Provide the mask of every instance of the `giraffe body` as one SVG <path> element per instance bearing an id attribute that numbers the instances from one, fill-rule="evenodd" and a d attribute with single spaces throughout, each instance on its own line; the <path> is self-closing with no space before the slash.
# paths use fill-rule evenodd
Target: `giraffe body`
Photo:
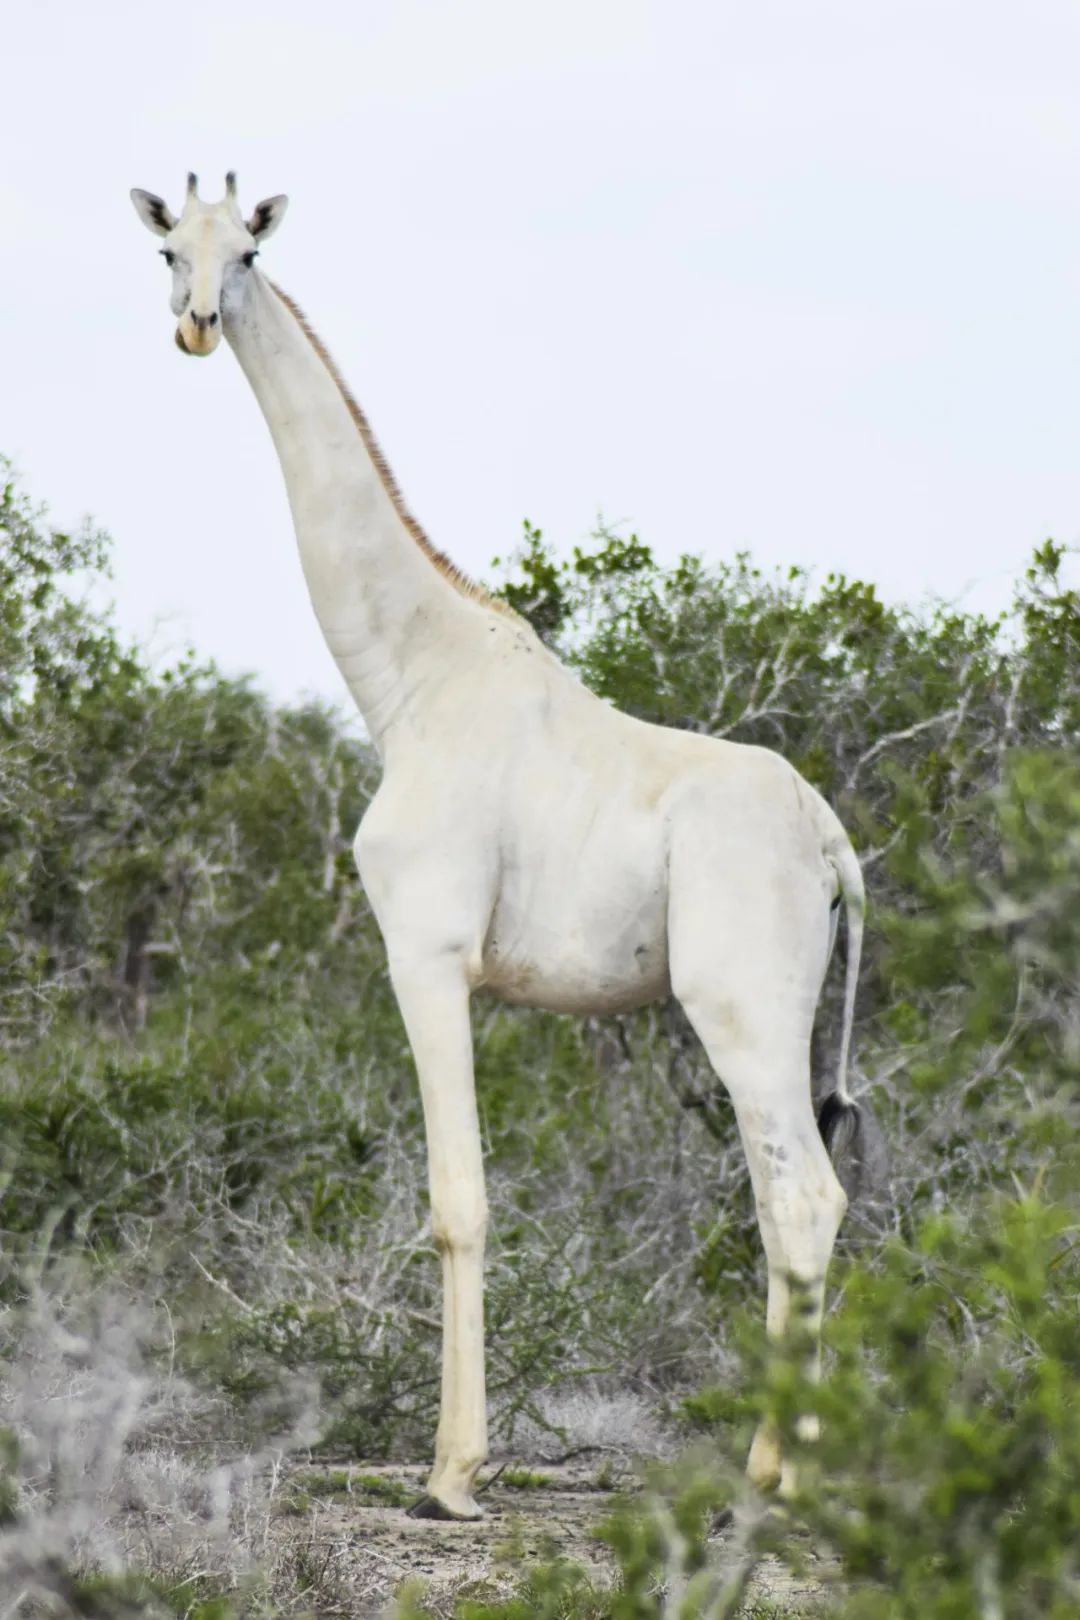
<path id="1" fill-rule="evenodd" d="M 360 409 L 296 306 L 258 272 L 253 259 L 284 213 L 284 198 L 268 199 L 244 222 L 231 176 L 222 203 L 201 203 L 192 178 L 180 218 L 149 193 L 132 193 L 141 217 L 165 242 L 180 349 L 209 355 L 224 333 L 257 396 L 279 454 L 312 606 L 382 760 L 383 777 L 356 836 L 356 861 L 386 943 L 390 974 L 417 1066 L 427 1133 L 433 1235 L 442 1258 L 444 1290 L 442 1388 L 435 1463 L 420 1512 L 475 1518 L 473 1483 L 487 1450 L 483 1330 L 483 1253 L 487 1214 L 468 1007 L 475 991 L 563 1012 L 608 1014 L 676 995 L 731 1096 L 748 1158 L 769 1272 L 768 1328 L 777 1337 L 788 1329 L 793 1286 L 808 1324 L 817 1331 L 829 1256 L 846 1202 L 813 1117 L 808 1043 L 832 944 L 834 900 L 847 900 L 849 933 L 845 1020 L 837 1098 L 850 1110 L 844 1082 L 857 973 L 863 895 L 858 863 L 839 821 L 813 788 L 774 752 L 648 724 L 622 714 L 584 689 L 523 621 L 470 585 L 428 541 L 405 506 Z M 760 1486 L 785 1484 L 777 1438 L 764 1427 L 754 1439 L 748 1471 Z"/>

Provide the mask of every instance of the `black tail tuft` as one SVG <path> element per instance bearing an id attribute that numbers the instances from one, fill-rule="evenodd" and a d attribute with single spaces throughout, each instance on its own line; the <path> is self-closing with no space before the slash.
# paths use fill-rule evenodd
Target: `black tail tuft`
<path id="1" fill-rule="evenodd" d="M 818 1128 L 830 1157 L 834 1161 L 846 1154 L 859 1134 L 862 1112 L 858 1104 L 841 1096 L 839 1092 L 832 1092 L 823 1102 L 818 1114 Z"/>
<path id="2" fill-rule="evenodd" d="M 824 1143 L 845 1193 L 851 1201 L 862 1191 L 871 1189 L 887 1179 L 886 1156 L 880 1130 L 869 1111 L 864 1106 L 834 1092 L 825 1099 L 818 1113 L 818 1126 Z"/>

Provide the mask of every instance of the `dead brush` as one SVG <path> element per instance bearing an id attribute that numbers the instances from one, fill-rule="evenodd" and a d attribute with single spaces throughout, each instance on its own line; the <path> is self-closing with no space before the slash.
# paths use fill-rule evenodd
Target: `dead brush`
<path id="1" fill-rule="evenodd" d="M 123 1292 L 115 1282 L 97 1286 L 83 1267 L 59 1266 L 0 1316 L 4 1354 L 0 1385 L 0 1414 L 5 1440 L 6 1522 L 0 1530 L 0 1618 L 8 1620 L 43 1609 L 52 1616 L 84 1614 L 80 1585 L 87 1577 L 116 1581 L 118 1595 L 131 1574 L 160 1585 L 229 1588 L 252 1577 L 266 1558 L 285 1441 L 279 1438 L 256 1452 L 215 1460 L 206 1444 L 217 1406 L 175 1373 L 152 1301 Z M 287 1440 L 300 1445 L 310 1438 L 310 1417 L 305 1430 L 300 1424 Z"/>

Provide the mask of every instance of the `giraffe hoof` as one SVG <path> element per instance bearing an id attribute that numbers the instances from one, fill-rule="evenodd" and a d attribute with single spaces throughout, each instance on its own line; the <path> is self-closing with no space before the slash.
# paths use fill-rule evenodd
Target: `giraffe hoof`
<path id="1" fill-rule="evenodd" d="M 475 1521 L 483 1517 L 483 1509 L 468 1495 L 455 1496 L 454 1500 L 447 1501 L 429 1493 L 426 1493 L 404 1511 L 410 1518 L 449 1521 Z"/>

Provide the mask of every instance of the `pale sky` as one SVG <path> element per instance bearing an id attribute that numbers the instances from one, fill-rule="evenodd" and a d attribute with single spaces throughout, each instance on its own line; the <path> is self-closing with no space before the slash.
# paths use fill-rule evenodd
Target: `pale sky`
<path id="1" fill-rule="evenodd" d="M 167 271 L 127 200 L 132 184 L 160 193 L 177 209 L 189 167 L 213 198 L 236 167 L 243 206 L 285 190 L 292 207 L 261 262 L 306 310 L 368 413 L 411 504 L 436 543 L 474 574 L 514 546 L 527 517 L 567 551 L 603 511 L 670 559 L 683 549 L 845 571 L 874 580 L 891 599 L 940 594 L 993 608 L 1041 539 L 1080 536 L 1080 6 L 1057 0 L 1024 6 L 993 0 L 526 0 L 239 0 L 178 6 L 42 0 L 5 10 L 0 118 L 0 444 L 60 522 L 90 513 L 115 536 L 115 600 L 122 625 L 164 653 L 190 642 L 232 672 L 251 670 L 277 695 L 344 693 L 307 605 L 278 467 L 259 411 L 226 345 L 207 361 L 186 360 L 173 346 Z"/>

